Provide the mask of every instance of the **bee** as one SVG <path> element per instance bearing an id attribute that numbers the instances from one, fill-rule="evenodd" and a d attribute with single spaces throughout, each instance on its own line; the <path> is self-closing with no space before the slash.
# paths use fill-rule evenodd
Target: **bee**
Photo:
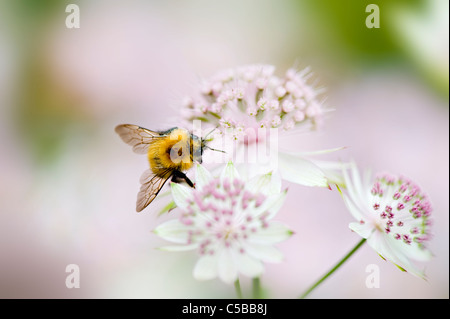
<path id="1" fill-rule="evenodd" d="M 115 127 L 115 132 L 118 133 L 122 140 L 133 147 L 133 151 L 139 154 L 147 154 L 150 167 L 141 175 L 140 180 L 141 186 L 137 196 L 136 207 L 138 213 L 148 206 L 156 197 L 168 179 L 171 178 L 172 182 L 179 183 L 186 182 L 190 187 L 194 187 L 193 183 L 183 172 L 189 170 L 194 164 L 194 162 L 202 163 L 202 159 L 203 149 L 208 148 L 206 138 L 212 131 L 206 135 L 205 139 L 200 138 L 187 130 L 182 128 L 174 127 L 165 131 L 153 131 L 136 125 L 128 124 L 122 124 Z"/>

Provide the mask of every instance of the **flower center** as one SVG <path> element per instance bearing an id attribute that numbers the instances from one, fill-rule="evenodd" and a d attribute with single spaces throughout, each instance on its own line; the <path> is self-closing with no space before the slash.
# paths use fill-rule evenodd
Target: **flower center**
<path id="1" fill-rule="evenodd" d="M 261 194 L 255 194 L 245 188 L 244 182 L 239 179 L 230 180 L 225 178 L 223 181 L 213 180 L 208 184 L 204 186 L 201 190 L 195 191 L 193 199 L 189 201 L 189 206 L 183 213 L 180 220 L 187 226 L 192 228 L 192 231 L 188 233 L 188 243 L 200 242 L 200 254 L 213 254 L 220 247 L 234 247 L 243 253 L 242 244 L 248 237 L 267 225 L 266 219 L 267 213 L 261 215 L 257 217 L 253 216 L 254 211 L 265 201 L 265 196 Z"/>
<path id="2" fill-rule="evenodd" d="M 424 242 L 430 238 L 429 232 L 431 209 L 430 203 L 426 196 L 422 193 L 419 187 L 410 180 L 389 175 L 383 175 L 376 179 L 371 190 L 372 200 L 372 211 L 374 218 L 374 223 L 377 230 L 395 238 L 397 240 L 401 240 L 408 245 L 415 244 L 424 249 Z"/>

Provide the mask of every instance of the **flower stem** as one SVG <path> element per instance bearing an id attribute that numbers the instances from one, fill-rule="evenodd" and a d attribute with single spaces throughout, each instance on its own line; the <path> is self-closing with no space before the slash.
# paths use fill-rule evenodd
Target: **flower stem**
<path id="1" fill-rule="evenodd" d="M 242 293 L 242 291 L 240 285 L 239 279 L 236 279 L 236 281 L 234 283 L 236 294 L 238 299 L 242 299 L 243 298 Z"/>
<path id="2" fill-rule="evenodd" d="M 256 299 L 260 299 L 261 297 L 261 288 L 260 279 L 259 277 L 255 277 L 254 279 L 253 277 L 253 298 Z"/>
<path id="3" fill-rule="evenodd" d="M 351 256 L 363 245 L 366 240 L 364 237 L 353 249 L 326 274 L 314 284 L 305 292 L 299 297 L 299 299 L 303 299 L 304 298 L 308 295 L 318 286 L 326 279 L 338 269 L 347 259 Z"/>

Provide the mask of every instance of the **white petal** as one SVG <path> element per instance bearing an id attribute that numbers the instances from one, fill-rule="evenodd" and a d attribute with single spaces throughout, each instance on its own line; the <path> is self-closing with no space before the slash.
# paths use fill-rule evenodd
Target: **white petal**
<path id="1" fill-rule="evenodd" d="M 368 238 L 368 244 L 377 252 L 384 258 L 389 261 L 402 268 L 408 272 L 420 278 L 425 279 L 424 272 L 420 270 L 412 263 L 410 259 L 405 256 L 401 250 L 395 249 L 394 241 L 396 241 L 392 236 L 388 236 L 378 231 L 374 232 L 372 236 Z"/>
<path id="2" fill-rule="evenodd" d="M 197 243 L 189 245 L 176 245 L 159 247 L 158 249 L 164 251 L 174 252 L 183 251 L 187 251 L 196 249 L 200 245 Z"/>
<path id="3" fill-rule="evenodd" d="M 279 175 L 275 173 L 270 172 L 262 175 L 258 175 L 249 180 L 246 184 L 247 189 L 251 190 L 254 193 L 262 193 L 267 196 L 268 195 L 276 194 L 280 193 L 281 189 L 281 179 Z"/>
<path id="4" fill-rule="evenodd" d="M 157 235 L 169 241 L 182 244 L 187 243 L 188 239 L 188 228 L 178 220 L 170 220 L 159 225 L 153 232 Z"/>
<path id="5" fill-rule="evenodd" d="M 261 275 L 264 271 L 264 267 L 261 261 L 258 260 L 250 256 L 245 253 L 235 253 L 238 267 L 238 271 L 246 276 L 251 277 L 257 277 Z"/>
<path id="6" fill-rule="evenodd" d="M 284 191 L 275 195 L 268 196 L 264 201 L 259 207 L 255 208 L 252 215 L 255 217 L 257 217 L 264 213 L 269 212 L 269 216 L 267 216 L 267 219 L 270 219 L 274 217 L 282 206 L 283 205 L 287 195 L 287 190 Z"/>
<path id="7" fill-rule="evenodd" d="M 327 179 L 329 184 L 336 184 L 342 186 L 346 185 L 345 184 L 344 177 L 343 178 L 342 170 L 343 166 L 348 166 L 348 163 L 347 165 L 340 162 L 328 161 L 323 161 L 313 160 L 315 161 L 311 161 L 318 166 L 324 173 Z"/>
<path id="8" fill-rule="evenodd" d="M 232 283 L 238 278 L 238 274 L 236 262 L 234 259 L 230 249 L 227 248 L 222 250 L 219 254 L 218 263 L 218 272 L 220 279 L 226 283 Z"/>
<path id="9" fill-rule="evenodd" d="M 182 209 L 186 209 L 188 206 L 188 200 L 192 198 L 192 189 L 189 187 L 182 185 L 178 183 L 173 183 L 172 181 L 171 185 L 172 195 L 174 201 L 176 205 Z"/>
<path id="10" fill-rule="evenodd" d="M 221 180 L 227 179 L 232 180 L 237 179 L 235 178 L 240 178 L 239 174 L 236 169 L 232 161 L 228 162 L 221 174 Z"/>
<path id="11" fill-rule="evenodd" d="M 200 280 L 209 280 L 217 277 L 218 275 L 218 257 L 215 255 L 209 255 L 205 256 L 202 256 L 197 262 L 193 270 L 193 275 L 195 279 Z"/>
<path id="12" fill-rule="evenodd" d="M 357 193 L 354 187 L 353 182 L 351 179 L 349 174 L 346 168 L 343 168 L 343 174 L 345 185 L 351 199 L 351 200 L 355 201 L 359 200 L 358 199 Z M 354 164 L 355 163 L 352 163 L 352 168 Z M 353 178 L 355 178 L 354 175 Z"/>
<path id="13" fill-rule="evenodd" d="M 326 177 L 324 173 L 318 166 L 314 164 L 310 161 L 300 157 L 284 153 L 279 153 L 279 170 L 283 179 L 291 182 L 300 184 L 306 186 L 311 186 L 328 187 L 328 182 Z"/>
<path id="14" fill-rule="evenodd" d="M 323 150 L 307 152 L 302 152 L 298 153 L 298 156 L 304 157 L 307 156 L 320 155 L 329 153 L 345 149 L 347 147 L 338 147 L 336 148 Z"/>
<path id="15" fill-rule="evenodd" d="M 270 221 L 267 228 L 258 229 L 256 233 L 249 235 L 248 240 L 249 243 L 262 244 L 273 244 L 278 243 L 285 240 L 290 237 L 294 233 L 290 229 L 283 224 L 279 222 L 274 221 Z"/>
<path id="16" fill-rule="evenodd" d="M 204 185 L 208 184 L 213 178 L 210 172 L 200 164 L 197 164 L 196 169 L 196 179 L 195 184 L 196 188 L 200 190 L 202 189 Z"/>
<path id="17" fill-rule="evenodd" d="M 368 223 L 366 223 L 362 224 L 358 222 L 354 222 L 349 224 L 349 228 L 353 231 L 355 232 L 362 237 L 367 239 L 372 233 L 374 230 L 373 225 L 371 225 Z"/>
<path id="18" fill-rule="evenodd" d="M 368 213 L 368 210 L 357 207 L 349 197 L 343 194 L 342 196 L 344 203 L 354 218 L 358 221 L 364 220 L 370 217 Z"/>
<path id="19" fill-rule="evenodd" d="M 283 259 L 283 254 L 276 248 L 270 245 L 266 245 L 253 243 L 243 243 L 243 247 L 244 247 L 246 253 L 256 258 L 265 262 L 269 262 L 276 263 L 281 262 Z"/>
<path id="20" fill-rule="evenodd" d="M 363 185 L 358 169 L 355 162 L 350 163 L 351 174 L 351 178 L 344 167 L 343 174 L 346 186 L 349 194 L 354 203 L 360 208 L 367 207 L 368 200 L 367 193 L 370 189 L 368 185 Z M 366 173 L 366 178 L 369 177 Z"/>
<path id="21" fill-rule="evenodd" d="M 393 245 L 396 250 L 401 250 L 404 254 L 407 257 L 411 259 L 424 262 L 424 261 L 428 261 L 432 258 L 432 254 L 429 250 L 421 248 L 416 244 L 412 244 L 408 245 L 403 242 L 403 241 L 394 239 Z"/>
<path id="22" fill-rule="evenodd" d="M 352 175 L 353 179 L 352 181 L 346 169 L 343 169 L 343 175 L 347 192 L 349 196 L 343 195 L 344 202 L 354 217 L 359 221 L 368 217 L 369 217 L 369 212 L 368 208 L 370 204 L 367 198 L 364 194 L 364 190 L 360 179 L 359 174 L 353 162 L 352 164 Z"/>

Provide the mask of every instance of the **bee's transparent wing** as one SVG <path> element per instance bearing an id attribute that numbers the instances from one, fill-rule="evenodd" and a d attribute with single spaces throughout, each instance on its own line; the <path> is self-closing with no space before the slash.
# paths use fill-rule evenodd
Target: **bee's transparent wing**
<path id="1" fill-rule="evenodd" d="M 137 196 L 136 209 L 137 213 L 141 211 L 145 208 L 154 200 L 165 183 L 169 179 L 171 175 L 171 170 L 167 170 L 163 177 L 158 176 L 153 173 L 149 168 L 141 175 L 140 182 L 142 184 L 139 192 Z"/>
<path id="2" fill-rule="evenodd" d="M 161 137 L 159 133 L 147 129 L 136 125 L 128 124 L 119 125 L 115 128 L 116 134 L 117 132 L 124 142 L 132 146 L 134 152 L 141 154 L 147 154 L 150 143 L 153 139 Z"/>

